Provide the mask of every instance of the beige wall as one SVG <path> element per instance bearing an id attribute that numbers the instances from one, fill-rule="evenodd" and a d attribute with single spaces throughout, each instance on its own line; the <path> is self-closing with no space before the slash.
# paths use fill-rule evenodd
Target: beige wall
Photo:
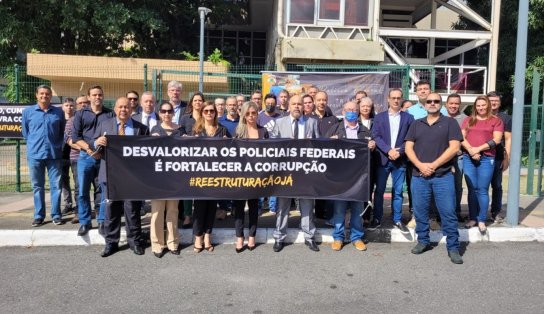
<path id="1" fill-rule="evenodd" d="M 166 98 L 167 83 L 172 80 L 179 80 L 183 85 L 183 98 L 187 100 L 189 93 L 198 90 L 198 62 L 175 60 L 107 57 L 81 56 L 45 54 L 28 54 L 27 61 L 27 74 L 51 81 L 51 86 L 55 95 L 66 97 L 73 97 L 87 92 L 88 88 L 94 85 L 100 85 L 104 88 L 105 98 L 112 99 L 123 96 L 130 90 L 135 90 L 140 93 L 144 91 L 144 65 L 147 64 L 148 70 L 148 89 L 152 90 L 152 69 L 174 70 L 195 73 L 179 74 L 166 74 L 162 75 L 163 85 L 163 94 Z M 204 92 L 228 92 L 227 76 L 204 76 Z M 215 65 L 209 62 L 204 62 L 204 73 L 227 73 L 227 68 L 221 65 Z"/>

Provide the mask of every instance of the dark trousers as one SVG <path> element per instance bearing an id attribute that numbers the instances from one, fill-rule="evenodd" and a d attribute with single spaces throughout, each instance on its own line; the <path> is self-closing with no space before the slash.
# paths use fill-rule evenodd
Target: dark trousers
<path id="1" fill-rule="evenodd" d="M 334 201 L 330 200 L 315 199 L 315 204 L 314 206 L 315 210 L 315 218 L 326 219 L 330 219 L 333 217 L 334 207 Z"/>
<path id="2" fill-rule="evenodd" d="M 246 200 L 234 200 L 235 207 L 234 214 L 235 221 L 236 237 L 244 237 L 244 228 L 245 208 Z M 258 199 L 249 199 L 247 201 L 249 209 L 248 218 L 249 216 L 249 225 L 248 223 L 249 235 L 251 237 L 255 237 L 256 233 L 258 217 Z"/>
<path id="3" fill-rule="evenodd" d="M 194 200 L 193 225 L 193 234 L 196 236 L 202 236 L 204 233 L 211 234 L 212 232 L 214 222 L 217 208 L 217 200 Z"/>
<path id="4" fill-rule="evenodd" d="M 181 200 L 178 203 L 178 220 L 182 220 L 187 216 L 191 217 L 193 214 L 193 200 L 191 199 Z"/>
<path id="5" fill-rule="evenodd" d="M 106 201 L 106 212 L 104 226 L 106 234 L 105 238 L 106 244 L 118 244 L 120 239 L 121 219 L 124 213 L 125 221 L 125 227 L 127 234 L 127 239 L 128 243 L 131 248 L 142 245 L 141 240 L 141 219 L 139 210 L 135 210 L 135 201 L 126 200 L 124 201 Z M 104 189 L 103 193 L 106 193 L 105 198 L 107 200 L 107 189 Z"/>
<path id="6" fill-rule="evenodd" d="M 76 202 L 77 205 L 77 193 L 78 189 L 77 174 L 77 160 L 73 161 L 73 164 L 70 160 L 64 159 L 62 160 L 61 183 L 62 197 L 64 204 L 64 208 L 72 208 L 74 203 L 72 197 L 72 191 L 70 181 L 70 169 L 74 179 L 75 184 L 74 191 Z"/>

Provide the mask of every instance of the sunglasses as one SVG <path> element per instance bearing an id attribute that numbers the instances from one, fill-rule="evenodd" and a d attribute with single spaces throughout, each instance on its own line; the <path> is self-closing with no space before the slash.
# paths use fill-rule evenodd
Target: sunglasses
<path id="1" fill-rule="evenodd" d="M 441 100 L 435 99 L 433 100 L 426 100 L 426 104 L 432 104 L 430 103 L 439 104 L 441 103 Z"/>
<path id="2" fill-rule="evenodd" d="M 211 114 L 215 113 L 215 109 L 205 109 L 201 111 L 205 114 Z"/>
<path id="3" fill-rule="evenodd" d="M 246 114 L 244 115 L 249 116 L 257 116 L 258 114 L 257 112 L 253 111 L 251 112 L 246 112 Z"/>
<path id="4" fill-rule="evenodd" d="M 173 114 L 174 112 L 174 110 L 167 110 L 161 109 L 160 112 L 162 114 L 168 114 L 166 113 L 170 114 Z"/>
<path id="5" fill-rule="evenodd" d="M 128 100 L 135 101 L 139 100 L 137 99 L 139 98 L 133 98 L 129 97 Z"/>

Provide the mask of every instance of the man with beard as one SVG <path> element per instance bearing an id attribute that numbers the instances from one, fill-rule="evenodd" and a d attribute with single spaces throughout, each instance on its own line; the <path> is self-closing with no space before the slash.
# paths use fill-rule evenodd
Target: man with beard
<path id="1" fill-rule="evenodd" d="M 294 95 L 289 101 L 289 115 L 278 119 L 271 133 L 271 138 L 289 138 L 293 139 L 318 138 L 320 137 L 316 119 L 312 119 L 302 115 L 302 98 L 298 95 Z M 313 251 L 320 251 L 314 240 L 314 235 L 316 230 L 313 211 L 314 205 L 314 199 L 300 199 L 299 202 L 301 217 L 301 228 L 304 234 L 305 244 Z M 273 247 L 274 252 L 280 252 L 283 248 L 287 232 L 289 213 L 291 206 L 292 198 L 278 197 L 278 211 L 276 221 L 276 226 L 274 233 L 275 243 Z"/>

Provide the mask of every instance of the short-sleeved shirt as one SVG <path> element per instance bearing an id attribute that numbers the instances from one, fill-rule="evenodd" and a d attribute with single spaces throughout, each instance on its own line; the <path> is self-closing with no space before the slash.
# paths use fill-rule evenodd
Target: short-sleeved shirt
<path id="1" fill-rule="evenodd" d="M 498 112 L 498 117 L 502 120 L 504 127 L 504 132 L 508 132 L 511 133 L 512 131 L 512 117 L 507 114 L 503 112 Z M 504 160 L 505 156 L 505 137 L 504 134 L 500 144 L 496 146 L 496 152 L 495 159 L 498 160 Z"/>
<path id="2" fill-rule="evenodd" d="M 94 139 L 95 131 L 98 127 L 101 122 L 109 119 L 115 116 L 115 113 L 111 110 L 107 108 L 102 107 L 101 113 L 95 114 L 90 107 L 76 111 L 73 120 L 72 135 L 72 139 L 73 143 L 77 143 L 77 141 L 82 140 L 86 142 L 93 150 L 94 148 Z"/>
<path id="3" fill-rule="evenodd" d="M 279 118 L 283 117 L 283 114 L 281 114 L 277 112 L 275 112 L 271 115 L 270 116 L 266 114 L 263 109 L 263 111 L 259 112 L 257 120 L 257 125 L 261 126 L 267 129 L 268 132 L 272 132 L 275 123 L 274 121 Z"/>
<path id="4" fill-rule="evenodd" d="M 452 118 L 441 115 L 437 121 L 431 125 L 429 125 L 426 118 L 419 119 L 412 123 L 404 140 L 414 142 L 414 151 L 418 160 L 424 163 L 431 163 L 440 157 L 449 147 L 449 142 L 453 140 L 462 141 L 463 137 L 458 123 Z M 442 165 L 435 170 L 434 176 L 441 176 L 451 171 L 452 166 L 455 159 L 454 157 Z M 415 176 L 421 176 L 418 168 L 413 166 L 412 174 Z"/>
<path id="5" fill-rule="evenodd" d="M 62 109 L 51 105 L 48 106 L 47 110 L 42 110 L 37 103 L 24 109 L 22 115 L 22 133 L 27 143 L 27 158 L 40 160 L 45 159 L 61 159 L 64 140 L 65 118 Z"/>
<path id="6" fill-rule="evenodd" d="M 424 106 L 424 105 L 419 102 L 408 108 L 406 112 L 412 115 L 416 120 L 419 119 L 424 118 L 428 115 L 427 111 Z M 446 116 L 448 115 L 447 110 L 443 104 L 440 110 L 440 111 L 442 115 Z"/>
<path id="7" fill-rule="evenodd" d="M 239 117 L 238 116 L 235 120 L 231 120 L 227 118 L 227 115 L 223 115 L 222 117 L 218 119 L 219 124 L 220 124 L 225 127 L 230 135 L 229 137 L 231 137 L 235 135 L 236 133 L 236 129 L 238 125 L 239 121 Z"/>
<path id="8" fill-rule="evenodd" d="M 468 143 L 473 147 L 477 147 L 484 144 L 493 139 L 493 132 L 497 131 L 504 132 L 504 125 L 501 119 L 497 117 L 493 116 L 491 118 L 484 120 L 477 120 L 475 124 L 467 129 L 471 118 L 467 117 L 463 122 L 461 127 L 466 133 L 465 137 Z M 494 148 L 481 152 L 486 156 L 491 157 L 495 156 L 496 149 Z"/>

